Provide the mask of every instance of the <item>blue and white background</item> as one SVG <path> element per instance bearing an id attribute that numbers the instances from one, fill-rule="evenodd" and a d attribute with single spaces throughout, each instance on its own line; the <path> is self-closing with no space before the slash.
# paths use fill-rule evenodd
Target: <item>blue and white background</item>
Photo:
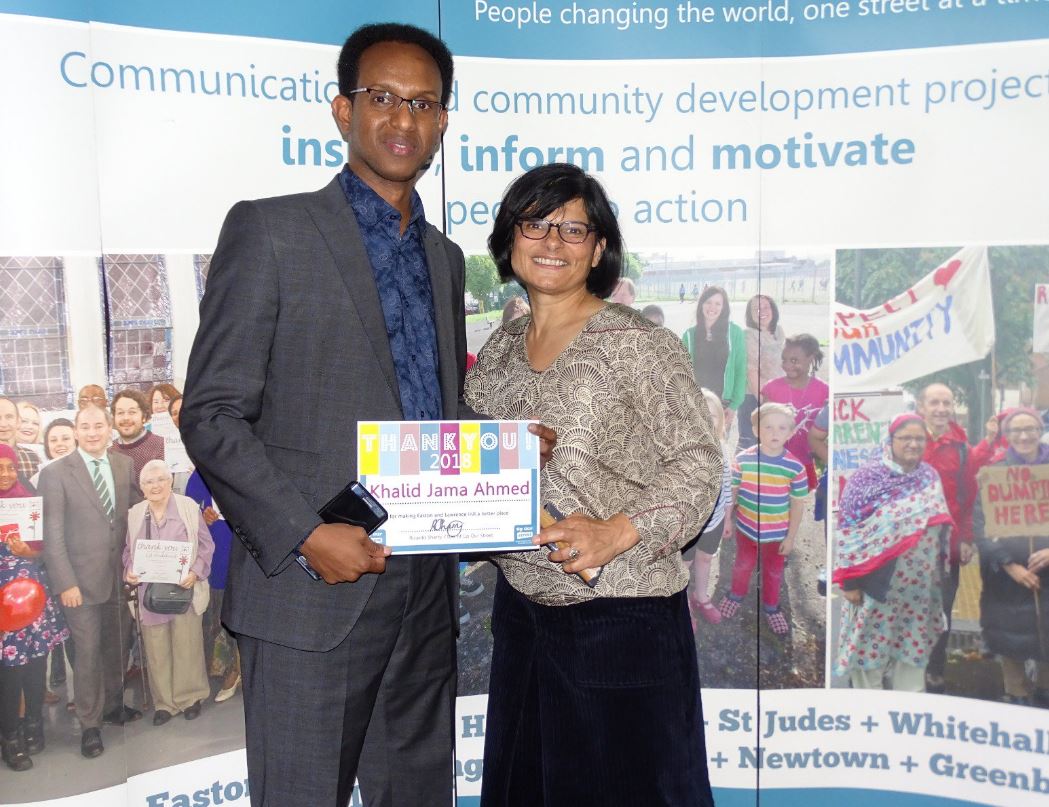
<path id="1" fill-rule="evenodd" d="M 645 0 L 515 0 L 389 0 L 380 7 L 321 0 L 151 3 L 0 0 L 0 255 L 62 255 L 65 269 L 71 383 L 76 387 L 105 375 L 96 256 L 115 253 L 163 254 L 170 269 L 174 375 L 181 378 L 197 321 L 192 256 L 212 252 L 224 214 L 236 200 L 320 188 L 338 169 L 346 154 L 328 110 L 338 46 L 356 25 L 390 18 L 439 32 L 456 54 L 456 82 L 445 148 L 419 186 L 428 212 L 470 254 L 483 253 L 496 202 L 512 177 L 542 162 L 570 159 L 601 177 L 616 203 L 630 250 L 695 255 L 753 255 L 759 251 L 955 244 L 1045 244 L 1049 239 L 1049 3 L 1042 0 L 688 0 L 659 3 Z M 816 689 L 796 691 L 707 690 L 705 701 L 712 777 L 720 805 L 874 804 L 1049 804 L 1049 723 L 1040 711 L 940 696 Z M 35 803 L 71 805 L 245 805 L 243 753 L 234 751 L 144 772 L 129 764 L 127 782 L 88 794 Z M 459 699 L 458 803 L 472 805 L 479 790 L 485 696 Z M 0 776 L 0 802 L 9 779 Z"/>

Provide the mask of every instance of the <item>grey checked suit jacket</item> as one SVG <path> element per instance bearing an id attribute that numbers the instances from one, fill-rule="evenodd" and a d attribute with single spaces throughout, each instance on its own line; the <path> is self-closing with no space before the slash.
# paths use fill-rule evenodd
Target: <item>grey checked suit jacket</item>
<path id="1" fill-rule="evenodd" d="M 348 635 L 375 585 L 375 575 L 333 586 L 312 580 L 294 561 L 290 551 L 320 523 L 316 510 L 356 477 L 356 421 L 402 418 L 397 381 L 376 285 L 355 217 L 337 179 L 318 192 L 237 203 L 227 216 L 211 264 L 197 335 L 191 352 L 180 429 L 189 452 L 237 536 L 232 549 L 223 620 L 235 632 L 303 650 L 330 650 Z M 433 293 L 444 417 L 474 417 L 461 401 L 466 347 L 464 316 L 464 258 L 459 248 L 428 224 L 423 238 Z M 451 584 L 456 570 L 454 557 L 445 566 Z"/>
<path id="2" fill-rule="evenodd" d="M 104 511 L 90 474 L 79 452 L 75 451 L 40 469 L 38 490 L 43 500 L 44 536 L 44 557 L 55 597 L 74 586 L 79 586 L 85 606 L 107 602 L 120 587 L 122 567 L 121 557 L 126 538 L 128 508 L 143 499 L 137 481 L 132 479 L 132 462 L 128 457 L 110 452 L 109 458 L 114 479 L 114 520 L 110 522 Z"/>

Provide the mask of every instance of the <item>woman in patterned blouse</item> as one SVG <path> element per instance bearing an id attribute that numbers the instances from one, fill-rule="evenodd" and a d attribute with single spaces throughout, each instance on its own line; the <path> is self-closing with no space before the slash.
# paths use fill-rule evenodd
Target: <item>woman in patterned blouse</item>
<path id="1" fill-rule="evenodd" d="M 500 570 L 492 619 L 494 642 L 486 738 L 482 805 L 710 805 L 696 652 L 684 590 L 689 577 L 678 550 L 700 530 L 713 507 L 722 475 L 722 460 L 688 356 L 673 332 L 653 325 L 630 308 L 604 302 L 621 277 L 623 249 L 615 215 L 599 183 L 572 165 L 554 164 L 531 170 L 513 183 L 504 196 L 489 245 L 503 280 L 517 279 L 527 292 L 532 312 L 494 331 L 466 380 L 466 399 L 474 409 L 496 418 L 537 418 L 557 431 L 558 441 L 541 477 L 542 500 L 568 516 L 535 539 L 536 550 L 496 556 Z M 577 573 L 601 568 L 596 584 L 590 587 Z"/>

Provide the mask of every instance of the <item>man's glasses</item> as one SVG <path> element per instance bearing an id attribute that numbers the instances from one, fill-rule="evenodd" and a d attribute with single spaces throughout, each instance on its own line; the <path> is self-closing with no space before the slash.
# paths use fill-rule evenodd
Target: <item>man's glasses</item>
<path id="1" fill-rule="evenodd" d="M 893 440 L 900 443 L 907 443 L 917 445 L 924 444 L 926 441 L 926 437 L 922 436 L 893 436 Z"/>
<path id="2" fill-rule="evenodd" d="M 420 98 L 411 99 L 405 98 L 386 90 L 362 87 L 351 91 L 346 95 L 350 96 L 361 93 L 368 93 L 370 107 L 385 114 L 392 114 L 398 111 L 402 104 L 407 104 L 412 115 L 419 114 L 437 117 L 445 105 L 438 101 Z"/>
<path id="3" fill-rule="evenodd" d="M 1040 433 L 1041 429 L 1034 427 L 1021 427 L 1008 429 L 1006 433 L 1013 436 L 1033 436 Z"/>
<path id="4" fill-rule="evenodd" d="M 552 228 L 556 229 L 561 239 L 567 243 L 576 244 L 584 242 L 590 233 L 597 229 L 593 226 L 579 221 L 563 221 L 557 224 L 543 219 L 519 219 L 517 224 L 523 236 L 531 240 L 543 240 Z"/>

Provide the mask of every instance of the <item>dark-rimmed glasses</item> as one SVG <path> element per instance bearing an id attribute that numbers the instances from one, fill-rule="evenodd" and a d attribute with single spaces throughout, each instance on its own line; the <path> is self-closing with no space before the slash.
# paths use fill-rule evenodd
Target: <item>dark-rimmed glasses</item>
<path id="1" fill-rule="evenodd" d="M 392 114 L 398 111 L 402 104 L 407 104 L 410 111 L 413 115 L 417 113 L 437 117 L 446 106 L 438 101 L 420 98 L 410 99 L 402 97 L 389 91 L 375 88 L 361 87 L 348 92 L 348 96 L 361 93 L 368 93 L 371 108 L 384 113 Z"/>
<path id="2" fill-rule="evenodd" d="M 597 227 L 578 221 L 563 221 L 556 224 L 545 219 L 531 218 L 518 219 L 517 225 L 523 236 L 531 240 L 543 240 L 552 228 L 556 229 L 562 241 L 567 243 L 576 244 L 584 242 L 590 233 L 595 231 Z"/>

